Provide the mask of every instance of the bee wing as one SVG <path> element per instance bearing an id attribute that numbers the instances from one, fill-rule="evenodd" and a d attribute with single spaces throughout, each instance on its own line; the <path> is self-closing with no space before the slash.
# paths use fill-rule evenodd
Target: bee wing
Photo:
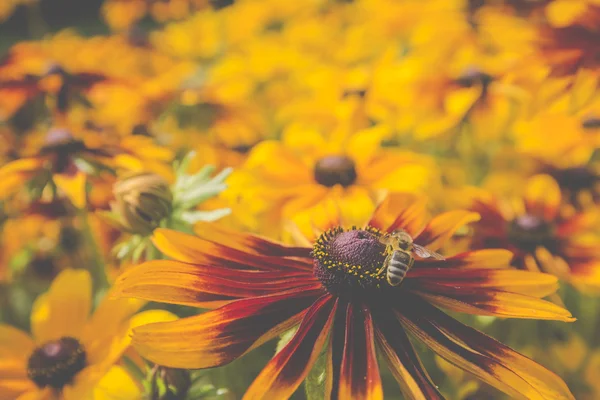
<path id="1" fill-rule="evenodd" d="M 434 258 L 438 260 L 444 260 L 445 258 L 441 255 L 431 250 L 425 248 L 419 245 L 413 243 L 413 250 L 415 254 L 422 258 Z"/>

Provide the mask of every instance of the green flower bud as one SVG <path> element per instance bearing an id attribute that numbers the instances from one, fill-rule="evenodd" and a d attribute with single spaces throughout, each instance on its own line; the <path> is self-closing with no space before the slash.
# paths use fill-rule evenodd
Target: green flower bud
<path id="1" fill-rule="evenodd" d="M 159 226 L 160 222 L 171 214 L 173 197 L 168 182 L 159 175 L 151 173 L 143 173 L 122 179 L 114 184 L 113 191 L 117 202 L 113 204 L 113 211 L 119 214 L 122 223 L 125 229 L 135 234 L 146 235 L 150 234 L 155 228 Z"/>

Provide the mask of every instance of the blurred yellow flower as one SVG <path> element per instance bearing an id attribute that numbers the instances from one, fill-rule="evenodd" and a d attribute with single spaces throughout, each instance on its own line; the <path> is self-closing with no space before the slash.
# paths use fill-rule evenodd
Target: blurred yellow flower
<path id="1" fill-rule="evenodd" d="M 75 400 L 104 399 L 111 394 L 134 393 L 136 397 L 141 395 L 141 389 L 121 367 L 116 364 L 131 342 L 131 329 L 142 324 L 153 322 L 175 320 L 175 316 L 165 311 L 147 311 L 134 315 L 145 302 L 128 299 L 106 299 L 99 304 L 92 316 L 89 315 L 92 304 L 92 280 L 85 270 L 65 270 L 55 280 L 47 293 L 40 296 L 35 302 L 31 316 L 32 338 L 24 332 L 7 325 L 0 325 L 0 400 L 27 399 L 70 399 Z"/>
<path id="2" fill-rule="evenodd" d="M 340 209 L 343 220 L 349 224 L 358 223 L 372 212 L 377 202 L 388 192 L 423 192 L 436 183 L 436 167 L 432 160 L 425 156 L 401 150 L 382 148 L 381 142 L 386 132 L 376 127 L 370 128 L 347 135 L 329 136 L 298 126 L 290 126 L 284 134 L 281 141 L 268 140 L 260 143 L 252 149 L 242 169 L 234 173 L 229 181 L 230 189 L 224 193 L 233 203 L 242 205 L 249 215 L 258 216 L 266 223 L 259 228 L 272 231 L 276 234 L 280 223 L 290 219 L 303 219 L 310 223 L 311 209 L 327 199 L 331 199 Z"/>

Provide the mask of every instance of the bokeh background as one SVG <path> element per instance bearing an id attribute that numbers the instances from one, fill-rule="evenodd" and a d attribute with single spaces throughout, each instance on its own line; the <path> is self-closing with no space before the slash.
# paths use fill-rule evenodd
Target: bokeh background
<path id="1" fill-rule="evenodd" d="M 0 0 L 0 322 L 30 331 L 33 303 L 62 271 L 74 268 L 91 272 L 96 305 L 122 271 L 132 264 L 162 257 L 148 239 L 158 225 L 190 232 L 208 222 L 292 243 L 336 215 L 349 225 L 361 225 L 386 195 L 403 193 L 421 200 L 431 214 L 459 208 L 481 212 L 483 219 L 458 231 L 444 255 L 479 248 L 507 248 L 514 252 L 513 267 L 556 275 L 561 289 L 547 300 L 569 309 L 578 320 L 573 323 L 456 316 L 551 368 L 565 380 L 577 399 L 600 399 L 600 289 L 599 161 L 600 129 L 600 1 L 591 0 Z M 204 398 L 239 398 L 278 346 L 272 343 L 225 367 L 191 374 Z M 423 359 L 433 379 L 450 399 L 503 398 L 500 393 L 423 349 Z M 190 307 L 150 304 L 144 308 L 162 308 L 182 317 L 198 312 Z M 384 371 L 386 398 L 401 398 L 390 372 Z M 541 202 L 545 207 L 540 215 L 527 208 L 527 199 Z M 311 374 L 306 389 L 302 386 L 293 398 L 310 398 Z M 148 203 L 128 195 L 151 192 Z"/>

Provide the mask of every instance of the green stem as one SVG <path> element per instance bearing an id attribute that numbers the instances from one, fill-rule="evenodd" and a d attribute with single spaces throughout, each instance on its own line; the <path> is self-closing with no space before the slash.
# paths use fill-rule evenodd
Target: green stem
<path id="1" fill-rule="evenodd" d="M 82 222 L 83 228 L 82 232 L 85 244 L 89 251 L 90 259 L 88 269 L 92 275 L 94 291 L 97 293 L 106 289 L 109 287 L 109 283 L 106 274 L 105 266 L 103 258 L 99 250 L 91 229 L 86 210 L 80 210 L 80 217 Z"/>

